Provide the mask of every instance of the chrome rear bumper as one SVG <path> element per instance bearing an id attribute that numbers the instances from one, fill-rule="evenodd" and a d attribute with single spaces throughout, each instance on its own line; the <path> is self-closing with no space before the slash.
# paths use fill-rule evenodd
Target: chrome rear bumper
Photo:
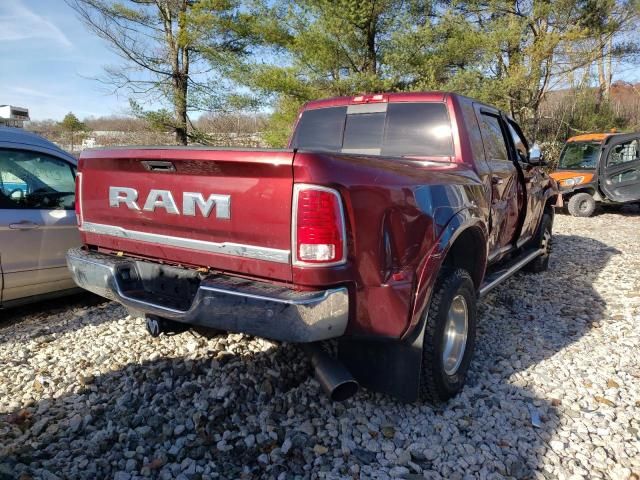
<path id="1" fill-rule="evenodd" d="M 75 281 L 80 287 L 102 296 L 116 301 L 134 310 L 188 324 L 204 326 L 228 331 L 244 333 L 274 340 L 293 342 L 312 342 L 338 337 L 344 334 L 348 320 L 348 291 L 343 287 L 317 291 L 298 291 L 265 282 L 254 281 L 222 274 L 211 275 L 201 278 L 193 270 L 165 266 L 151 262 L 87 251 L 78 248 L 69 250 L 67 254 L 67 263 Z M 164 295 L 166 281 L 172 282 L 172 295 Z M 177 288 L 181 294 L 174 293 Z"/>

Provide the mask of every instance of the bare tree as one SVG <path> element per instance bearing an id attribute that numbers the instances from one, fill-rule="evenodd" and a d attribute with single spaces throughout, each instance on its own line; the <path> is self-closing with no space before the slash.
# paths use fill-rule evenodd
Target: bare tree
<path id="1" fill-rule="evenodd" d="M 172 111 L 166 116 L 166 110 L 153 118 L 161 118 L 165 128 L 175 132 L 176 143 L 187 144 L 189 136 L 189 111 L 214 109 L 223 103 L 221 99 L 230 88 L 215 76 L 215 68 L 210 61 L 213 51 L 216 58 L 227 61 L 244 52 L 247 33 L 243 27 L 243 16 L 236 1 L 196 0 L 65 0 L 77 13 L 79 17 L 90 30 L 107 42 L 124 61 L 122 65 L 105 67 L 105 76 L 99 80 L 118 91 L 124 89 L 138 99 L 156 102 L 160 99 L 168 103 Z M 208 62 L 202 61 L 206 53 Z"/>

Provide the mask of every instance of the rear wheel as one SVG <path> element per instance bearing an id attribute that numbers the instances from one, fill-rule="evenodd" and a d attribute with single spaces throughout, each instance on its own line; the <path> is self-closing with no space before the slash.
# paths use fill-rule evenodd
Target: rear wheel
<path id="1" fill-rule="evenodd" d="M 474 284 L 469 273 L 463 269 L 444 268 L 439 276 L 428 308 L 423 343 L 423 353 L 420 383 L 420 394 L 422 399 L 434 403 L 444 402 L 459 393 L 463 387 L 475 346 L 476 328 L 476 293 Z"/>
<path id="2" fill-rule="evenodd" d="M 542 219 L 541 224 L 534 243 L 534 247 L 539 248 L 545 252 L 524 267 L 524 270 L 535 273 L 539 273 L 548 269 L 550 256 L 552 249 L 552 228 L 553 218 L 551 214 L 545 213 Z"/>
<path id="3" fill-rule="evenodd" d="M 585 192 L 581 192 L 574 195 L 569 199 L 568 206 L 568 210 L 571 215 L 577 217 L 590 217 L 594 212 L 596 207 L 596 203 L 592 195 Z"/>

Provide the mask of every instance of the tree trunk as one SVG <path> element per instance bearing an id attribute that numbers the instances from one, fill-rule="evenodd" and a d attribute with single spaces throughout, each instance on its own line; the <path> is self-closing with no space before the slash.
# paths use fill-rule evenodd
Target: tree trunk
<path id="1" fill-rule="evenodd" d="M 613 75 L 612 55 L 613 43 L 613 37 L 609 38 L 607 56 L 607 64 L 608 70 L 606 76 L 606 86 L 607 84 L 606 97 L 609 101 L 611 97 L 611 91 Z"/>
<path id="2" fill-rule="evenodd" d="M 366 56 L 362 71 L 375 75 L 377 72 L 377 54 L 376 47 L 377 25 L 377 17 L 373 16 L 370 20 L 365 31 L 366 39 Z"/>
<path id="3" fill-rule="evenodd" d="M 597 66 L 598 74 L 598 96 L 597 107 L 599 108 L 602 101 L 607 101 L 609 98 L 610 86 L 611 54 L 608 50 L 607 45 L 601 38 L 599 46 Z M 607 72 L 607 67 L 609 68 L 609 72 Z"/>
<path id="4" fill-rule="evenodd" d="M 370 73 L 375 75 L 377 72 L 377 56 L 375 42 L 375 31 L 372 30 L 368 36 L 367 40 L 367 44 L 368 62 L 366 70 Z"/>
<path id="5" fill-rule="evenodd" d="M 180 145 L 187 145 L 188 138 L 187 133 L 187 79 L 181 74 L 174 74 L 174 96 L 175 118 L 176 122 L 175 127 L 176 143 Z"/>

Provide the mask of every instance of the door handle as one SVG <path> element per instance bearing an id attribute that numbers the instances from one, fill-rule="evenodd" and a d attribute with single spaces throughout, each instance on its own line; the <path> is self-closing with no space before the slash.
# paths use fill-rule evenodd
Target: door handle
<path id="1" fill-rule="evenodd" d="M 9 224 L 9 228 L 15 230 L 31 230 L 39 228 L 41 225 L 33 222 L 27 221 L 21 221 L 21 222 Z"/>
<path id="2" fill-rule="evenodd" d="M 493 185 L 501 185 L 505 182 L 504 181 L 502 178 L 498 177 L 492 177 L 492 179 L 491 181 Z"/>

